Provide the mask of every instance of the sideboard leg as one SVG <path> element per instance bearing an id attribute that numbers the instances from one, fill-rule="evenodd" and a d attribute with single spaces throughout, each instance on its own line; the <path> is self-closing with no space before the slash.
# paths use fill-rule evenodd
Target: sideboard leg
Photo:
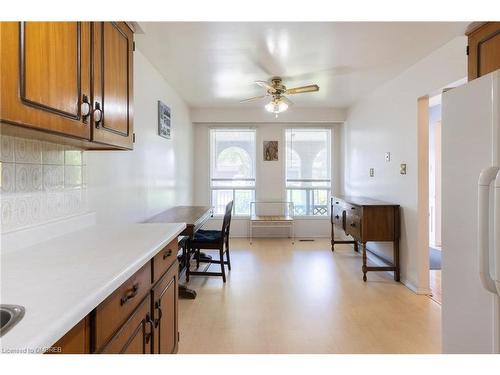
<path id="1" fill-rule="evenodd" d="M 393 245 L 394 247 L 394 264 L 395 268 L 394 275 L 394 280 L 398 282 L 400 281 L 400 270 L 399 251 L 399 240 L 395 240 Z"/>

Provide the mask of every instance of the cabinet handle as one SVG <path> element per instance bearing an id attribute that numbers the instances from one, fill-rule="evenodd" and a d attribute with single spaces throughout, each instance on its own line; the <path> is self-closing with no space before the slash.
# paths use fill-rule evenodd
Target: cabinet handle
<path id="1" fill-rule="evenodd" d="M 172 251 L 171 249 L 167 249 L 169 250 L 163 254 L 163 260 L 164 260 L 172 255 Z"/>
<path id="2" fill-rule="evenodd" d="M 139 287 L 139 284 L 137 283 L 135 284 L 134 284 L 132 288 L 126 295 L 121 298 L 120 303 L 122 305 L 123 305 L 131 299 L 132 299 L 137 295 Z"/>
<path id="3" fill-rule="evenodd" d="M 96 128 L 99 128 L 100 126 L 101 120 L 102 122 L 103 113 L 101 109 L 101 106 L 99 102 L 95 102 L 95 108 L 93 114 L 94 123 Z"/>
<path id="4" fill-rule="evenodd" d="M 81 109 L 81 115 L 84 122 L 86 122 L 87 119 L 90 114 L 91 108 L 87 95 L 84 94 L 82 97 L 82 101 L 80 111 Z"/>
<path id="5" fill-rule="evenodd" d="M 155 301 L 155 309 L 159 310 L 158 311 L 158 318 L 154 320 L 154 327 L 157 328 L 161 319 L 162 319 L 162 312 L 161 308 L 160 303 L 158 300 L 156 303 Z"/>
<path id="6" fill-rule="evenodd" d="M 146 316 L 146 323 L 149 323 L 150 325 L 150 332 L 148 332 L 145 336 L 145 343 L 148 345 L 153 333 L 153 322 L 151 318 L 149 312 Z"/>
<path id="7" fill-rule="evenodd" d="M 339 219 L 339 215 L 335 215 L 335 218 L 338 219 Z"/>

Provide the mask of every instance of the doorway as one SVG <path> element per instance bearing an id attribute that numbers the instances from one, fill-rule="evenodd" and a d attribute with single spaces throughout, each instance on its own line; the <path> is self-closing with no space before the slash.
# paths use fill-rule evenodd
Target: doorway
<path id="1" fill-rule="evenodd" d="M 429 132 L 429 167 L 428 171 L 429 175 L 429 247 L 429 284 L 431 291 L 431 296 L 436 302 L 441 303 L 442 299 L 441 290 L 441 109 L 441 93 L 429 98 L 428 120 Z"/>

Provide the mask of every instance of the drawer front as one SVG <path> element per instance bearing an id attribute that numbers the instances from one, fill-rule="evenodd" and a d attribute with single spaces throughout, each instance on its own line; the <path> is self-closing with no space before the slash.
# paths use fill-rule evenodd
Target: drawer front
<path id="1" fill-rule="evenodd" d="M 338 226 L 343 228 L 344 226 L 344 220 L 343 216 L 344 216 L 344 208 L 338 205 L 334 205 L 333 208 L 333 223 Z"/>
<path id="2" fill-rule="evenodd" d="M 361 231 L 361 218 L 351 212 L 347 212 L 346 221 L 346 232 L 354 238 L 358 240 L 362 240 Z"/>
<path id="3" fill-rule="evenodd" d="M 95 347 L 97 350 L 110 339 L 115 332 L 129 317 L 138 305 L 149 292 L 151 285 L 151 263 L 147 262 L 144 266 L 125 282 L 112 294 L 96 308 L 95 315 Z"/>
<path id="4" fill-rule="evenodd" d="M 127 320 L 125 323 L 98 352 L 104 354 L 151 354 L 152 334 L 152 323 L 150 311 L 151 301 L 149 294 L 146 298 L 144 298 L 137 308 Z"/>
<path id="5" fill-rule="evenodd" d="M 160 279 L 163 274 L 167 271 L 176 260 L 177 258 L 178 247 L 178 243 L 177 239 L 172 241 L 162 250 L 153 258 L 153 283 Z"/>

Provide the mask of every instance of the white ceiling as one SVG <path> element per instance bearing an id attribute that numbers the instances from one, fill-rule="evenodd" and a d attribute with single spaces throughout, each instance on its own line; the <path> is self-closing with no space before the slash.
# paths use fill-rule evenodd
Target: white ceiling
<path id="1" fill-rule="evenodd" d="M 262 106 L 264 102 L 240 104 L 238 100 L 262 94 L 263 90 L 252 82 L 256 80 L 266 80 L 275 75 L 282 76 L 287 87 L 317 83 L 320 87 L 320 92 L 290 96 L 298 107 L 346 107 L 386 81 L 392 78 L 453 38 L 464 34 L 467 23 L 449 22 L 395 22 L 265 23 L 254 22 L 238 23 L 206 22 L 141 22 L 140 26 L 145 33 L 135 35 L 138 47 L 191 107 L 249 107 Z"/>

